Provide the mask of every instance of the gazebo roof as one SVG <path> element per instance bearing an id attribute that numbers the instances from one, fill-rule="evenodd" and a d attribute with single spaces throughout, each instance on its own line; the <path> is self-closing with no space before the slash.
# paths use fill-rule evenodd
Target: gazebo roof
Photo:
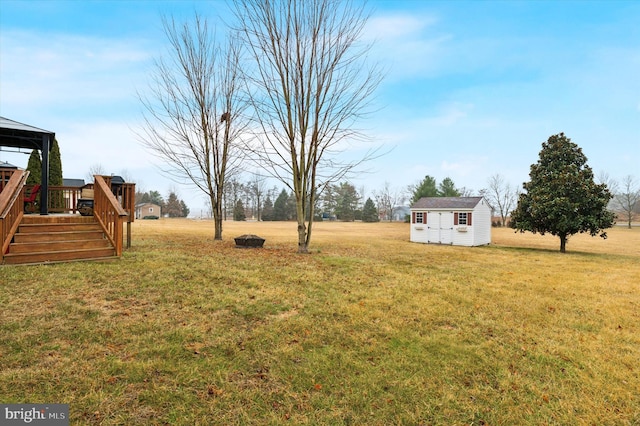
<path id="1" fill-rule="evenodd" d="M 9 147 L 23 149 L 40 150 L 42 157 L 41 186 L 40 201 L 40 214 L 44 215 L 48 214 L 48 198 L 49 176 L 49 153 L 55 138 L 55 133 L 11 120 L 4 117 L 0 117 L 0 147 Z"/>
<path id="2" fill-rule="evenodd" d="M 49 135 L 49 140 L 53 141 L 56 133 L 11 120 L 4 117 L 0 117 L 0 146 L 30 149 L 43 149 L 43 135 Z M 50 150 L 52 144 L 48 144 Z"/>

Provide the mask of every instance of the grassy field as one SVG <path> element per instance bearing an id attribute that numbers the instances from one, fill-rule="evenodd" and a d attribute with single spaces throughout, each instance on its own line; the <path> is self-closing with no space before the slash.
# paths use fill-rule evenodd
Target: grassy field
<path id="1" fill-rule="evenodd" d="M 0 268 L 0 402 L 70 403 L 71 424 L 112 425 L 165 424 L 196 425 L 269 425 L 292 424 L 327 425 L 640 425 L 640 229 L 611 229 L 607 240 L 576 235 L 568 240 L 567 254 L 559 254 L 559 239 L 494 228 L 492 246 L 469 248 L 409 243 L 408 224 L 319 223 L 314 230 L 311 256 L 295 254 L 295 223 L 225 223 L 223 242 L 214 242 L 211 221 L 164 220 L 135 222 L 132 246 L 119 261 Z M 265 249 L 235 249 L 232 237 L 251 232 L 266 238 Z"/>

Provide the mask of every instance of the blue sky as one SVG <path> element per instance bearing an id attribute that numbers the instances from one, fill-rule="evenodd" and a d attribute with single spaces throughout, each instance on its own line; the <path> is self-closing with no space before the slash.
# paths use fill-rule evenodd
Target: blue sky
<path id="1" fill-rule="evenodd" d="M 605 172 L 617 180 L 630 173 L 640 179 L 640 2 L 634 1 L 381 1 L 369 1 L 373 12 L 363 38 L 374 43 L 369 57 L 388 71 L 376 94 L 375 103 L 381 109 L 362 125 L 376 144 L 391 152 L 366 166 L 372 171 L 352 181 L 369 196 L 388 182 L 392 188 L 402 189 L 429 174 L 439 181 L 450 176 L 457 186 L 478 190 L 486 186 L 488 177 L 499 172 L 514 186 L 528 180 L 529 165 L 537 161 L 541 145 L 551 134 L 563 132 L 582 148 L 596 174 Z M 137 181 L 139 189 L 160 191 L 164 195 L 174 188 L 197 215 L 204 204 L 202 195 L 159 175 L 157 161 L 140 146 L 133 131 L 140 126 L 141 108 L 135 91 L 145 91 L 153 59 L 162 53 L 165 45 L 160 19 L 163 14 L 189 20 L 195 10 L 215 22 L 228 15 L 225 1 L 28 1 L 0 0 L 0 115 L 55 132 L 61 148 L 65 178 L 86 178 L 90 166 L 99 165 L 108 173 L 125 174 Z M 28 155 L 0 152 L 0 159 L 25 167 Z"/>

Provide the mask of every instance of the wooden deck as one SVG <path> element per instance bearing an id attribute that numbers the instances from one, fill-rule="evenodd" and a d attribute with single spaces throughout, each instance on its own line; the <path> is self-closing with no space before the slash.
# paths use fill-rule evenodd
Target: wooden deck
<path id="1" fill-rule="evenodd" d="M 81 216 L 76 214 L 68 215 L 24 215 L 4 258 L 4 264 L 35 264 L 65 262 L 83 260 L 110 260 L 117 259 L 116 250 L 97 221 L 93 216 Z"/>
<path id="2" fill-rule="evenodd" d="M 34 211 L 26 200 L 26 182 L 29 172 L 21 169 L 4 170 L 0 178 L 2 182 L 0 189 L 0 265 L 19 264 L 35 264 L 84 260 L 108 260 L 121 257 L 123 249 L 131 246 L 131 224 L 134 219 L 135 193 L 135 184 L 118 182 L 112 184 L 113 176 L 94 175 L 94 183 L 79 187 L 49 187 L 46 214 L 25 214 L 25 210 Z M 93 204 L 93 216 L 82 216 L 78 214 L 77 203 L 84 187 L 90 187 Z M 127 240 L 123 238 L 125 223 L 127 228 Z M 61 212 L 64 214 L 50 214 L 55 212 Z"/>

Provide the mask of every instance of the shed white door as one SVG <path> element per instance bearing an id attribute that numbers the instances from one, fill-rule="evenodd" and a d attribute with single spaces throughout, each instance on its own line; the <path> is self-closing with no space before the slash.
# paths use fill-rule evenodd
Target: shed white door
<path id="1" fill-rule="evenodd" d="M 453 214 L 448 212 L 428 212 L 428 243 L 452 244 L 453 230 Z"/>

